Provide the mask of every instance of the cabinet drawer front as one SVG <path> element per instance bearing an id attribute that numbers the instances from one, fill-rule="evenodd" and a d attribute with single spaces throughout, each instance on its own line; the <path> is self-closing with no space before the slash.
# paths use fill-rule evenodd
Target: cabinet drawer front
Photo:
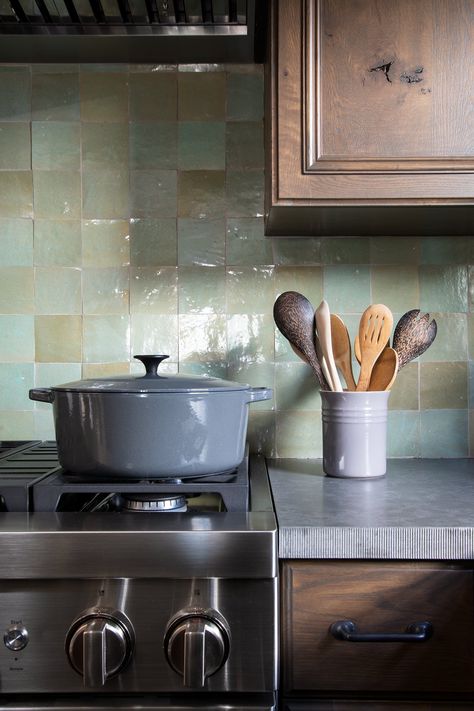
<path id="1" fill-rule="evenodd" d="M 473 636 L 473 573 L 467 567 L 420 563 L 392 563 L 294 562 L 283 563 L 282 623 L 283 645 L 283 679 L 286 693 L 313 690 L 411 692 L 470 692 L 474 691 Z M 331 625 L 340 620 L 352 620 L 361 633 L 399 633 L 415 622 L 429 621 L 433 627 L 433 636 L 424 642 L 353 642 L 337 640 L 330 632 Z"/>

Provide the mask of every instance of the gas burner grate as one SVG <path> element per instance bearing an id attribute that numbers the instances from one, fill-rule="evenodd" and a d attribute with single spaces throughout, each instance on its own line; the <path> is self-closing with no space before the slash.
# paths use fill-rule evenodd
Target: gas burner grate
<path id="1" fill-rule="evenodd" d="M 39 480 L 57 470 L 59 466 L 58 462 L 55 442 L 27 441 L 19 442 L 1 442 L 0 451 L 0 508 L 5 511 L 14 512 L 27 512 L 32 510 L 33 498 L 32 493 L 33 487 Z"/>

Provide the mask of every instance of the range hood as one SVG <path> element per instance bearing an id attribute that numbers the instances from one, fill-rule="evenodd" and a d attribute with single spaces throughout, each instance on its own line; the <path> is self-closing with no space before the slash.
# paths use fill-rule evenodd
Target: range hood
<path id="1" fill-rule="evenodd" d="M 266 0 L 0 0 L 0 62 L 136 62 L 171 63 L 262 62 L 264 57 L 264 37 L 266 21 Z"/>

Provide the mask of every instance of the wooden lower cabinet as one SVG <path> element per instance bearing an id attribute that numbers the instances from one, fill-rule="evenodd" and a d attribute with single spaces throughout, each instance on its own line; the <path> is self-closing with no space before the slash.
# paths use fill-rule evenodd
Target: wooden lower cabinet
<path id="1" fill-rule="evenodd" d="M 283 709 L 348 711 L 365 708 L 394 711 L 414 707 L 407 702 L 419 701 L 419 708 L 428 711 L 434 698 L 447 706 L 432 706 L 441 709 L 474 708 L 474 623 L 473 572 L 469 565 L 436 563 L 337 561 L 283 561 L 282 566 L 282 671 Z M 424 642 L 340 641 L 331 634 L 331 624 L 341 620 L 352 620 L 360 633 L 403 633 L 410 624 L 426 621 L 432 623 L 432 637 Z M 452 704 L 472 699 L 472 703 L 458 707 Z M 372 699 L 371 703 L 362 701 L 364 697 Z"/>

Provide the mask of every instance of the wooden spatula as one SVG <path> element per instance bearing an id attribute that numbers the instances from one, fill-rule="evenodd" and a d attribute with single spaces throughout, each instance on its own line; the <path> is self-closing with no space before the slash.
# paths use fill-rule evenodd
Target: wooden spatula
<path id="1" fill-rule="evenodd" d="M 357 388 L 353 376 L 351 360 L 351 345 L 348 330 L 341 317 L 336 314 L 331 314 L 331 332 L 333 352 L 334 358 L 336 365 L 342 373 L 346 383 L 348 390 L 353 391 Z"/>
<path id="2" fill-rule="evenodd" d="M 361 367 L 356 391 L 366 391 L 369 387 L 372 371 L 374 365 L 390 337 L 393 324 L 393 316 L 389 308 L 382 304 L 370 305 L 363 313 L 360 321 L 358 334 L 361 358 Z"/>

